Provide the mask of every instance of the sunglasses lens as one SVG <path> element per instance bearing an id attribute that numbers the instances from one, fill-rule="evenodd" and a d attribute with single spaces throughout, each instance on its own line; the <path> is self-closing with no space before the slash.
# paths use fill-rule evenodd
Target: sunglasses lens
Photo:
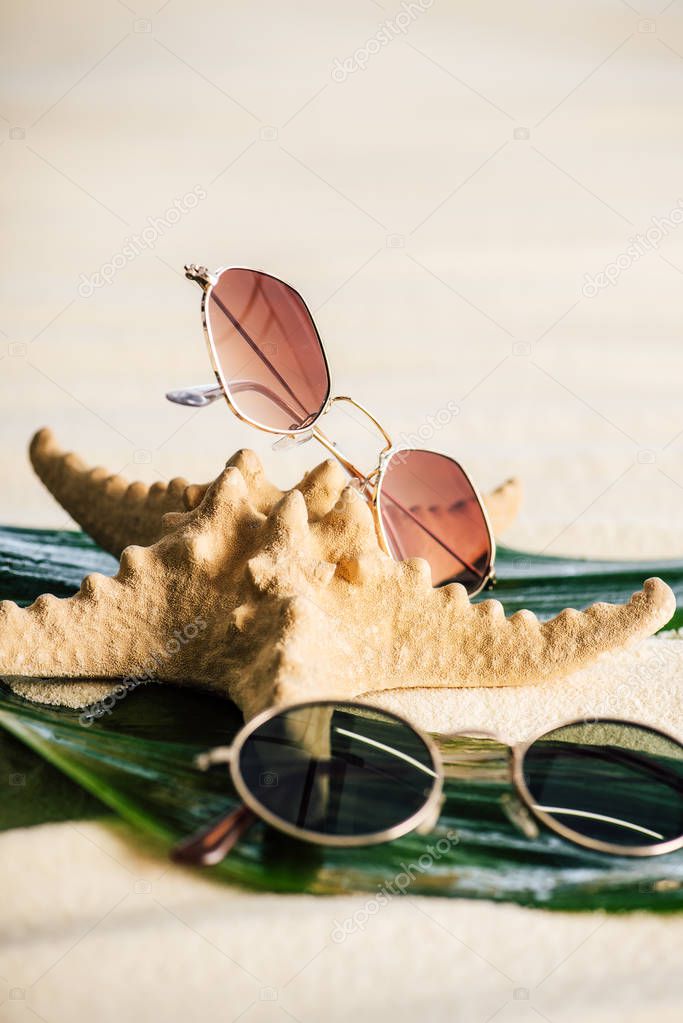
<path id="1" fill-rule="evenodd" d="M 623 722 L 606 720 L 565 726 L 548 733 L 532 745 L 523 758 L 523 777 L 534 807 L 579 840 L 587 839 L 627 849 L 653 847 L 683 836 L 683 746 L 656 731 Z"/>
<path id="2" fill-rule="evenodd" d="M 437 783 L 437 767 L 426 743 L 408 724 L 390 714 L 355 705 L 319 702 L 285 709 L 256 728 L 241 746 L 236 767 L 253 809 L 287 828 L 319 835 L 329 841 L 350 839 L 381 841 L 404 833 L 414 826 L 410 819 L 424 807 Z M 382 833 L 398 828 L 391 836 Z"/>
<path id="3" fill-rule="evenodd" d="M 458 464 L 446 456 L 423 450 L 401 450 L 392 455 L 383 474 L 378 501 L 379 511 L 389 549 L 397 560 L 420 556 L 428 561 L 432 570 L 432 581 L 435 586 L 450 582 L 459 582 L 471 593 L 479 589 L 490 571 L 492 559 L 492 543 L 482 506 L 467 476 Z"/>
<path id="4" fill-rule="evenodd" d="M 230 269 L 222 272 L 209 294 L 207 316 L 219 368 L 234 404 L 241 414 L 258 425 L 274 430 L 293 431 L 304 429 L 321 412 L 329 393 L 329 376 L 321 343 L 311 316 L 300 295 L 286 284 L 266 274 L 246 269 Z"/>

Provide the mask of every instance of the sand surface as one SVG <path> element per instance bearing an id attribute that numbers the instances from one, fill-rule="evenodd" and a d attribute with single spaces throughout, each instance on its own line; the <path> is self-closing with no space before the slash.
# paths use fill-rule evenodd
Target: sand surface
<path id="1" fill-rule="evenodd" d="M 526 503 L 509 541 L 539 551 L 649 558 L 683 552 L 682 314 L 683 228 L 675 226 L 592 298 L 583 285 L 626 252 L 632 238 L 674 212 L 680 200 L 683 5 L 608 1 L 542 5 L 531 0 L 460 7 L 438 0 L 360 70 L 335 83 L 330 73 L 401 9 L 374 3 L 211 5 L 197 10 L 172 2 L 161 9 L 73 2 L 66 8 L 18 5 L 4 13 L 0 208 L 9 244 L 0 257 L 1 518 L 8 523 L 60 526 L 65 517 L 30 472 L 24 450 L 35 427 L 50 424 L 64 445 L 131 478 L 212 477 L 236 447 L 254 446 L 282 486 L 320 459 L 308 446 L 281 454 L 218 406 L 196 413 L 163 402 L 164 389 L 210 380 L 199 324 L 199 292 L 178 273 L 185 261 L 258 266 L 291 281 L 307 297 L 326 343 L 338 393 L 351 393 L 379 415 L 396 437 L 455 453 L 487 490 L 514 471 L 525 480 Z M 64 824 L 0 836 L 1 916 L 0 1021 L 180 1020 L 432 1020 L 668 1023 L 680 1019 L 682 923 L 676 919 L 555 916 L 509 907 L 408 898 L 395 902 L 340 946 L 330 942 L 335 922 L 362 908 L 362 901 L 257 896 L 216 886 L 177 871 L 135 844 L 124 828 Z M 614 659 L 543 691 L 413 695 L 411 711 L 431 728 L 483 723 L 518 737 L 569 713 L 610 707 L 681 727 L 681 642 L 669 641 Z M 88 298 L 78 286 L 121 252 L 127 240 L 197 188 L 207 196 Z M 341 413 L 328 427 L 373 464 L 374 438 Z M 432 425 L 450 402 L 458 409 L 442 427 Z"/>

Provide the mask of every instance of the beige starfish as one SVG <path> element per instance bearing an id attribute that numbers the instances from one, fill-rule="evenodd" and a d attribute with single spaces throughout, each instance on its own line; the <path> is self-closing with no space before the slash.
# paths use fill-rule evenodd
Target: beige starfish
<path id="1" fill-rule="evenodd" d="M 159 540 L 149 546 L 130 546 L 123 552 L 117 576 L 87 575 L 77 595 L 64 599 L 43 595 L 25 610 L 8 601 L 0 603 L 0 673 L 3 677 L 133 679 L 148 677 L 210 689 L 233 699 L 248 717 L 270 705 L 313 697 L 351 698 L 379 690 L 412 687 L 504 686 L 540 683 L 583 666 L 604 652 L 650 635 L 667 622 L 676 606 L 673 594 L 662 580 L 652 579 L 624 606 L 597 604 L 582 613 L 568 609 L 544 624 L 526 610 L 506 619 L 501 604 L 493 599 L 472 605 L 459 583 L 433 589 L 428 564 L 418 558 L 396 563 L 379 548 L 369 506 L 350 488 L 343 489 L 337 464 L 325 461 L 271 506 L 273 490 L 254 455 L 241 451 L 203 494 L 192 510 L 165 514 Z M 40 699 L 55 699 L 60 681 L 45 689 L 23 681 L 20 690 Z M 93 698 L 86 689 L 81 704 Z"/>
<path id="2" fill-rule="evenodd" d="M 172 479 L 168 484 L 158 482 L 149 486 L 141 482 L 130 483 L 121 476 L 111 474 L 105 469 L 88 467 L 79 456 L 62 450 L 48 428 L 36 432 L 30 444 L 30 458 L 37 475 L 62 507 L 101 547 L 116 557 L 130 544 L 148 546 L 160 537 L 162 516 L 167 512 L 189 510 L 200 501 L 209 484 L 191 485 L 182 477 Z M 498 537 L 517 516 L 521 501 L 521 485 L 516 479 L 509 479 L 486 497 L 485 502 L 493 530 Z M 259 511 L 268 512 L 284 493 L 267 480 L 257 456 L 246 450 L 237 454 L 228 464 L 234 464 L 235 458 L 243 456 L 241 463 L 252 499 Z M 335 460 L 328 463 L 332 498 L 329 507 L 337 499 L 348 478 Z M 305 488 L 306 476 L 296 489 Z"/>

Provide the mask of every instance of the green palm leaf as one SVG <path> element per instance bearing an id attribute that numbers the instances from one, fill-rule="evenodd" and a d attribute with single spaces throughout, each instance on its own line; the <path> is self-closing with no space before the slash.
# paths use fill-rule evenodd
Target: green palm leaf
<path id="1" fill-rule="evenodd" d="M 404 887 L 413 893 L 493 899 L 561 909 L 683 909 L 683 853 L 645 860 L 608 857 L 577 848 L 546 831 L 530 840 L 509 821 L 503 806 L 511 794 L 506 749 L 485 740 L 440 740 L 459 777 L 446 780 L 446 802 L 436 831 L 426 838 L 413 834 L 395 842 L 358 850 L 325 849 L 293 841 L 260 824 L 252 828 L 224 864 L 211 870 L 218 877 L 268 890 L 325 893 L 364 891 L 372 898 Z M 237 804 L 226 769 L 202 773 L 193 768 L 193 755 L 213 745 L 229 743 L 242 722 L 235 707 L 218 698 L 175 687 L 150 685 L 132 693 L 92 727 L 83 727 L 76 712 L 30 704 L 4 688 L 0 692 L 0 724 L 8 734 L 1 745 L 9 770 L 21 760 L 20 774 L 40 769 L 41 803 L 22 815 L 2 801 L 0 828 L 64 817 L 69 803 L 72 817 L 94 815 L 107 807 L 167 847 L 202 823 Z M 626 600 L 648 574 L 661 574 L 678 593 L 683 590 L 683 563 L 647 564 L 584 561 L 524 555 L 504 549 L 499 559 L 500 597 L 509 613 L 525 605 L 544 618 L 569 605 L 581 607 L 595 599 Z M 29 601 L 41 592 L 72 593 L 88 570 L 111 572 L 116 563 L 80 533 L 0 529 L 0 596 Z M 467 755 L 473 746 L 486 753 L 485 766 L 467 767 Z M 14 743 L 17 738 L 34 753 L 32 759 Z M 64 775 L 76 785 L 65 789 Z"/>

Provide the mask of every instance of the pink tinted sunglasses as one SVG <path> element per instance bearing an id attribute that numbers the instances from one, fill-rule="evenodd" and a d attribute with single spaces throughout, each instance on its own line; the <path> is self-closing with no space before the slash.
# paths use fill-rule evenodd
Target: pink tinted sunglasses
<path id="1" fill-rule="evenodd" d="M 202 286 L 202 321 L 216 383 L 167 392 L 166 397 L 174 403 L 201 408 L 224 396 L 235 416 L 261 430 L 282 436 L 276 447 L 317 439 L 342 465 L 371 506 L 381 547 L 397 560 L 420 556 L 430 564 L 434 586 L 459 581 L 471 596 L 494 583 L 495 542 L 481 498 L 466 471 L 452 458 L 432 451 L 394 446 L 387 432 L 369 411 L 349 396 L 331 397 L 330 371 L 320 336 L 304 300 L 291 286 L 264 272 L 241 268 L 225 268 L 214 273 L 193 264 L 185 267 L 186 277 Z M 385 441 L 375 468 L 367 474 L 354 465 L 320 429 L 318 422 L 336 402 L 348 402 L 368 418 Z"/>

